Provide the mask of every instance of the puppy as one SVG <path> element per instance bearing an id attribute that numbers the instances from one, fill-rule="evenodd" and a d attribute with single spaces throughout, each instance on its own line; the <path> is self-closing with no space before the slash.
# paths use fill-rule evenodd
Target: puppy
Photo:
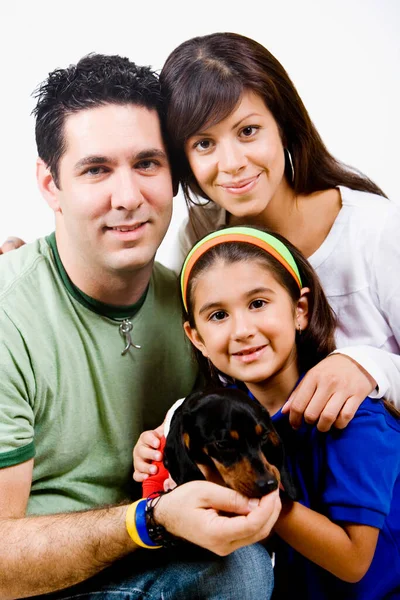
<path id="1" fill-rule="evenodd" d="M 296 491 L 284 463 L 284 449 L 280 438 L 273 426 L 268 411 L 258 402 L 249 398 L 244 391 L 230 388 L 214 388 L 216 389 L 195 392 L 188 396 L 175 412 L 172 418 L 164 452 L 164 464 L 173 479 L 178 485 L 192 480 L 207 479 L 231 488 L 248 497 L 261 497 L 280 487 L 293 501 L 296 496 Z"/>

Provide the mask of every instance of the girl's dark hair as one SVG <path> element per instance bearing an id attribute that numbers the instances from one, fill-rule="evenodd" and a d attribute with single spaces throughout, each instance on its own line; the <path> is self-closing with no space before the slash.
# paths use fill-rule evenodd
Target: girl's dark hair
<path id="1" fill-rule="evenodd" d="M 282 236 L 264 229 L 257 228 L 272 235 L 283 242 L 291 253 L 299 269 L 303 287 L 308 287 L 310 291 L 308 298 L 308 327 L 296 336 L 299 370 L 305 372 L 311 368 L 335 349 L 334 335 L 336 324 L 336 319 L 323 291 L 318 277 L 309 263 L 299 251 Z M 202 255 L 195 264 L 190 274 L 187 289 L 187 304 L 186 319 L 192 328 L 195 328 L 193 309 L 194 293 L 197 282 L 203 273 L 213 266 L 218 261 L 222 261 L 228 264 L 245 261 L 256 261 L 269 270 L 280 284 L 284 287 L 295 304 L 300 297 L 300 289 L 292 275 L 276 258 L 251 243 L 230 241 L 219 244 L 211 248 Z M 204 359 L 200 352 L 195 352 L 201 368 L 204 375 L 215 378 L 216 373 Z"/>
<path id="2" fill-rule="evenodd" d="M 167 101 L 166 125 L 171 144 L 172 162 L 175 174 L 180 180 L 186 201 L 192 202 L 191 193 L 209 199 L 196 183 L 184 152 L 184 146 L 187 139 L 200 130 L 218 123 L 234 110 L 244 91 L 250 90 L 260 95 L 278 124 L 283 144 L 291 152 L 294 168 L 294 180 L 288 177 L 288 182 L 296 194 L 308 194 L 342 185 L 353 189 L 385 196 L 381 189 L 366 176 L 336 160 L 327 150 L 290 78 L 278 60 L 264 47 L 252 39 L 233 33 L 215 33 L 210 35 L 192 38 L 178 46 L 168 57 L 160 75 L 162 89 Z"/>

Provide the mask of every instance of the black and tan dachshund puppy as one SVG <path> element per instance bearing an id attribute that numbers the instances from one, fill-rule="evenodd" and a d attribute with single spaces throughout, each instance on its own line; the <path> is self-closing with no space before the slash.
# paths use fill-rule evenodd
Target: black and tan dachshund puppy
<path id="1" fill-rule="evenodd" d="M 284 464 L 284 451 L 282 443 L 272 424 L 268 411 L 258 402 L 249 398 L 244 391 L 228 388 L 217 388 L 212 390 L 196 392 L 189 395 L 173 415 L 164 452 L 164 463 L 174 481 L 179 485 L 189 481 L 203 479 L 211 480 L 231 488 L 249 497 L 262 497 L 278 487 L 284 490 L 291 499 L 295 499 L 295 490 Z"/>

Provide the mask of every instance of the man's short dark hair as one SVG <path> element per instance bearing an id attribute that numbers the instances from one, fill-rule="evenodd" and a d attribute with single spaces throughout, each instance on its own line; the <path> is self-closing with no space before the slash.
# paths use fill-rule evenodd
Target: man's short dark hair
<path id="1" fill-rule="evenodd" d="M 37 103 L 33 111 L 36 121 L 35 133 L 38 155 L 50 169 L 55 184 L 59 187 L 59 162 L 66 149 L 64 133 L 64 124 L 67 116 L 79 111 L 107 104 L 132 104 L 152 110 L 156 110 L 162 123 L 164 110 L 158 75 L 148 67 L 138 66 L 127 58 L 116 55 L 93 54 L 84 57 L 75 65 L 71 65 L 65 69 L 57 69 L 50 73 L 45 81 L 38 86 L 34 93 Z"/>

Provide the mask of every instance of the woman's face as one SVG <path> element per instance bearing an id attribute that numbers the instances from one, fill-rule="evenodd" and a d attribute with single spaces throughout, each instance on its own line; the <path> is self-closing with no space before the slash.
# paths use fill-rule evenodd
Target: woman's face
<path id="1" fill-rule="evenodd" d="M 239 219 L 259 216 L 267 207 L 273 198 L 279 196 L 279 192 L 288 187 L 284 177 L 285 162 L 283 146 L 276 121 L 260 96 L 254 92 L 246 91 L 234 111 L 220 122 L 190 137 L 185 145 L 185 151 L 193 173 L 199 185 L 208 197 Z"/>

